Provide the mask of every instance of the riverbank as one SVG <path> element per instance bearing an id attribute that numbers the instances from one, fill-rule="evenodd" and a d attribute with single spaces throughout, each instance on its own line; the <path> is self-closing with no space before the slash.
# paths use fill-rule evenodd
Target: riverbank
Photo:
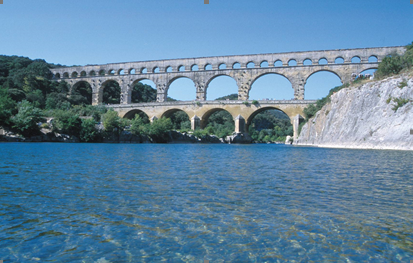
<path id="1" fill-rule="evenodd" d="M 299 138 L 293 143 L 296 145 L 302 145 L 335 148 L 372 149 L 413 150 L 413 73 L 411 72 L 397 76 L 391 77 L 378 81 L 369 82 L 362 85 L 350 87 L 339 91 L 331 96 L 331 101 L 324 106 L 320 111 L 303 126 Z"/>

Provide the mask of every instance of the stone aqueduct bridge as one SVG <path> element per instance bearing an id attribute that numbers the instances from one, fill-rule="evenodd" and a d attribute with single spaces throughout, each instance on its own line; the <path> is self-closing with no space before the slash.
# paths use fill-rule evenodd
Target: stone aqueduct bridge
<path id="1" fill-rule="evenodd" d="M 103 99 L 103 90 L 106 84 L 115 80 L 121 87 L 121 105 L 111 105 L 123 118 L 140 111 L 145 112 L 151 119 L 169 115 L 172 111 L 181 110 L 186 112 L 191 119 L 193 128 L 204 126 L 208 116 L 217 110 L 224 109 L 232 114 L 236 123 L 236 132 L 245 132 L 254 114 L 266 108 L 276 108 L 285 112 L 291 119 L 294 126 L 295 136 L 298 126 L 298 116 L 302 114 L 303 108 L 314 101 L 304 101 L 304 87 L 309 77 L 313 74 L 320 71 L 328 71 L 337 75 L 343 83 L 351 82 L 361 72 L 370 69 L 376 69 L 380 61 L 386 56 L 393 53 L 403 54 L 405 50 L 404 46 L 390 47 L 331 50 L 247 55 L 224 56 L 147 61 L 66 67 L 51 69 L 55 79 L 59 81 L 64 80 L 70 85 L 70 91 L 74 90 L 78 84 L 85 82 L 89 83 L 92 89 L 92 105 L 101 104 Z M 246 106 L 252 84 L 260 77 L 272 73 L 284 76 L 291 82 L 294 93 L 294 100 L 288 101 L 260 101 L 258 107 L 251 104 Z M 209 83 L 218 76 L 230 76 L 236 81 L 238 88 L 238 101 L 225 102 L 205 101 Z M 195 83 L 196 95 L 195 101 L 185 102 L 166 102 L 169 87 L 173 81 L 183 77 L 189 78 Z M 131 104 L 131 95 L 134 84 L 142 80 L 150 80 L 155 83 L 157 91 L 157 103 Z"/>

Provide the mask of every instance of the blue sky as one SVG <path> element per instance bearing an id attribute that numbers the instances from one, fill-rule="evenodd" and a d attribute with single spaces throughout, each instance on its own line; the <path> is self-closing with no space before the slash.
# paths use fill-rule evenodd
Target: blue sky
<path id="1" fill-rule="evenodd" d="M 49 62 L 67 65 L 78 65 L 179 58 L 315 50 L 406 45 L 413 41 L 413 6 L 408 0 L 346 1 L 322 0 L 318 1 L 238 0 L 210 0 L 210 5 L 205 5 L 202 0 L 122 0 L 118 1 L 100 0 L 65 1 L 47 0 L 4 0 L 4 4 L 0 6 L 0 54 L 17 55 L 44 59 Z M 269 98 L 291 99 L 293 93 L 291 88 L 283 81 L 282 77 L 269 76 L 251 89 L 252 99 Z M 320 73 L 313 76 L 306 85 L 306 98 L 316 98 L 326 95 L 327 91 L 340 83 L 336 77 L 326 73 Z M 208 94 L 208 99 L 236 92 L 231 79 L 219 78 L 211 87 Z M 171 87 L 169 95 L 180 99 L 194 99 L 187 94 L 194 93 L 189 80 L 181 79 Z"/>

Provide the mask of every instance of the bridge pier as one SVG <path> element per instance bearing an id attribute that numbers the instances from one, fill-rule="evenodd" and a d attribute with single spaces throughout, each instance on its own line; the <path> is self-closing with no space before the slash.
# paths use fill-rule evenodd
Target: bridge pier
<path id="1" fill-rule="evenodd" d="M 245 133 L 246 131 L 246 123 L 244 118 L 240 115 L 239 115 L 234 119 L 235 127 L 235 132 L 238 133 Z"/>
<path id="2" fill-rule="evenodd" d="M 299 114 L 297 114 L 297 115 L 291 118 L 291 122 L 293 126 L 293 136 L 294 140 L 297 140 L 299 135 L 299 127 L 300 123 L 305 119 Z"/>
<path id="3" fill-rule="evenodd" d="M 196 130 L 201 128 L 201 119 L 197 116 L 196 115 L 192 117 L 191 120 L 191 128 L 192 130 Z"/>

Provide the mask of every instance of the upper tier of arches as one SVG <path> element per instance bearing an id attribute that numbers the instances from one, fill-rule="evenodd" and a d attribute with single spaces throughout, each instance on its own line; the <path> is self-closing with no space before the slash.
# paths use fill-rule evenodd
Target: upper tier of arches
<path id="1" fill-rule="evenodd" d="M 288 67 L 305 67 L 319 65 L 338 65 L 357 63 L 378 63 L 387 55 L 393 53 L 404 53 L 405 47 L 384 47 L 382 48 L 375 48 L 353 49 L 301 52 L 284 53 L 262 54 L 252 55 L 230 56 L 178 59 L 121 63 L 98 65 L 91 65 L 80 67 L 73 67 L 57 68 L 51 69 L 56 79 L 63 78 L 79 78 L 103 76 L 120 75 L 153 74 L 162 74 L 174 72 L 194 72 L 214 70 L 233 70 L 257 68 Z"/>

